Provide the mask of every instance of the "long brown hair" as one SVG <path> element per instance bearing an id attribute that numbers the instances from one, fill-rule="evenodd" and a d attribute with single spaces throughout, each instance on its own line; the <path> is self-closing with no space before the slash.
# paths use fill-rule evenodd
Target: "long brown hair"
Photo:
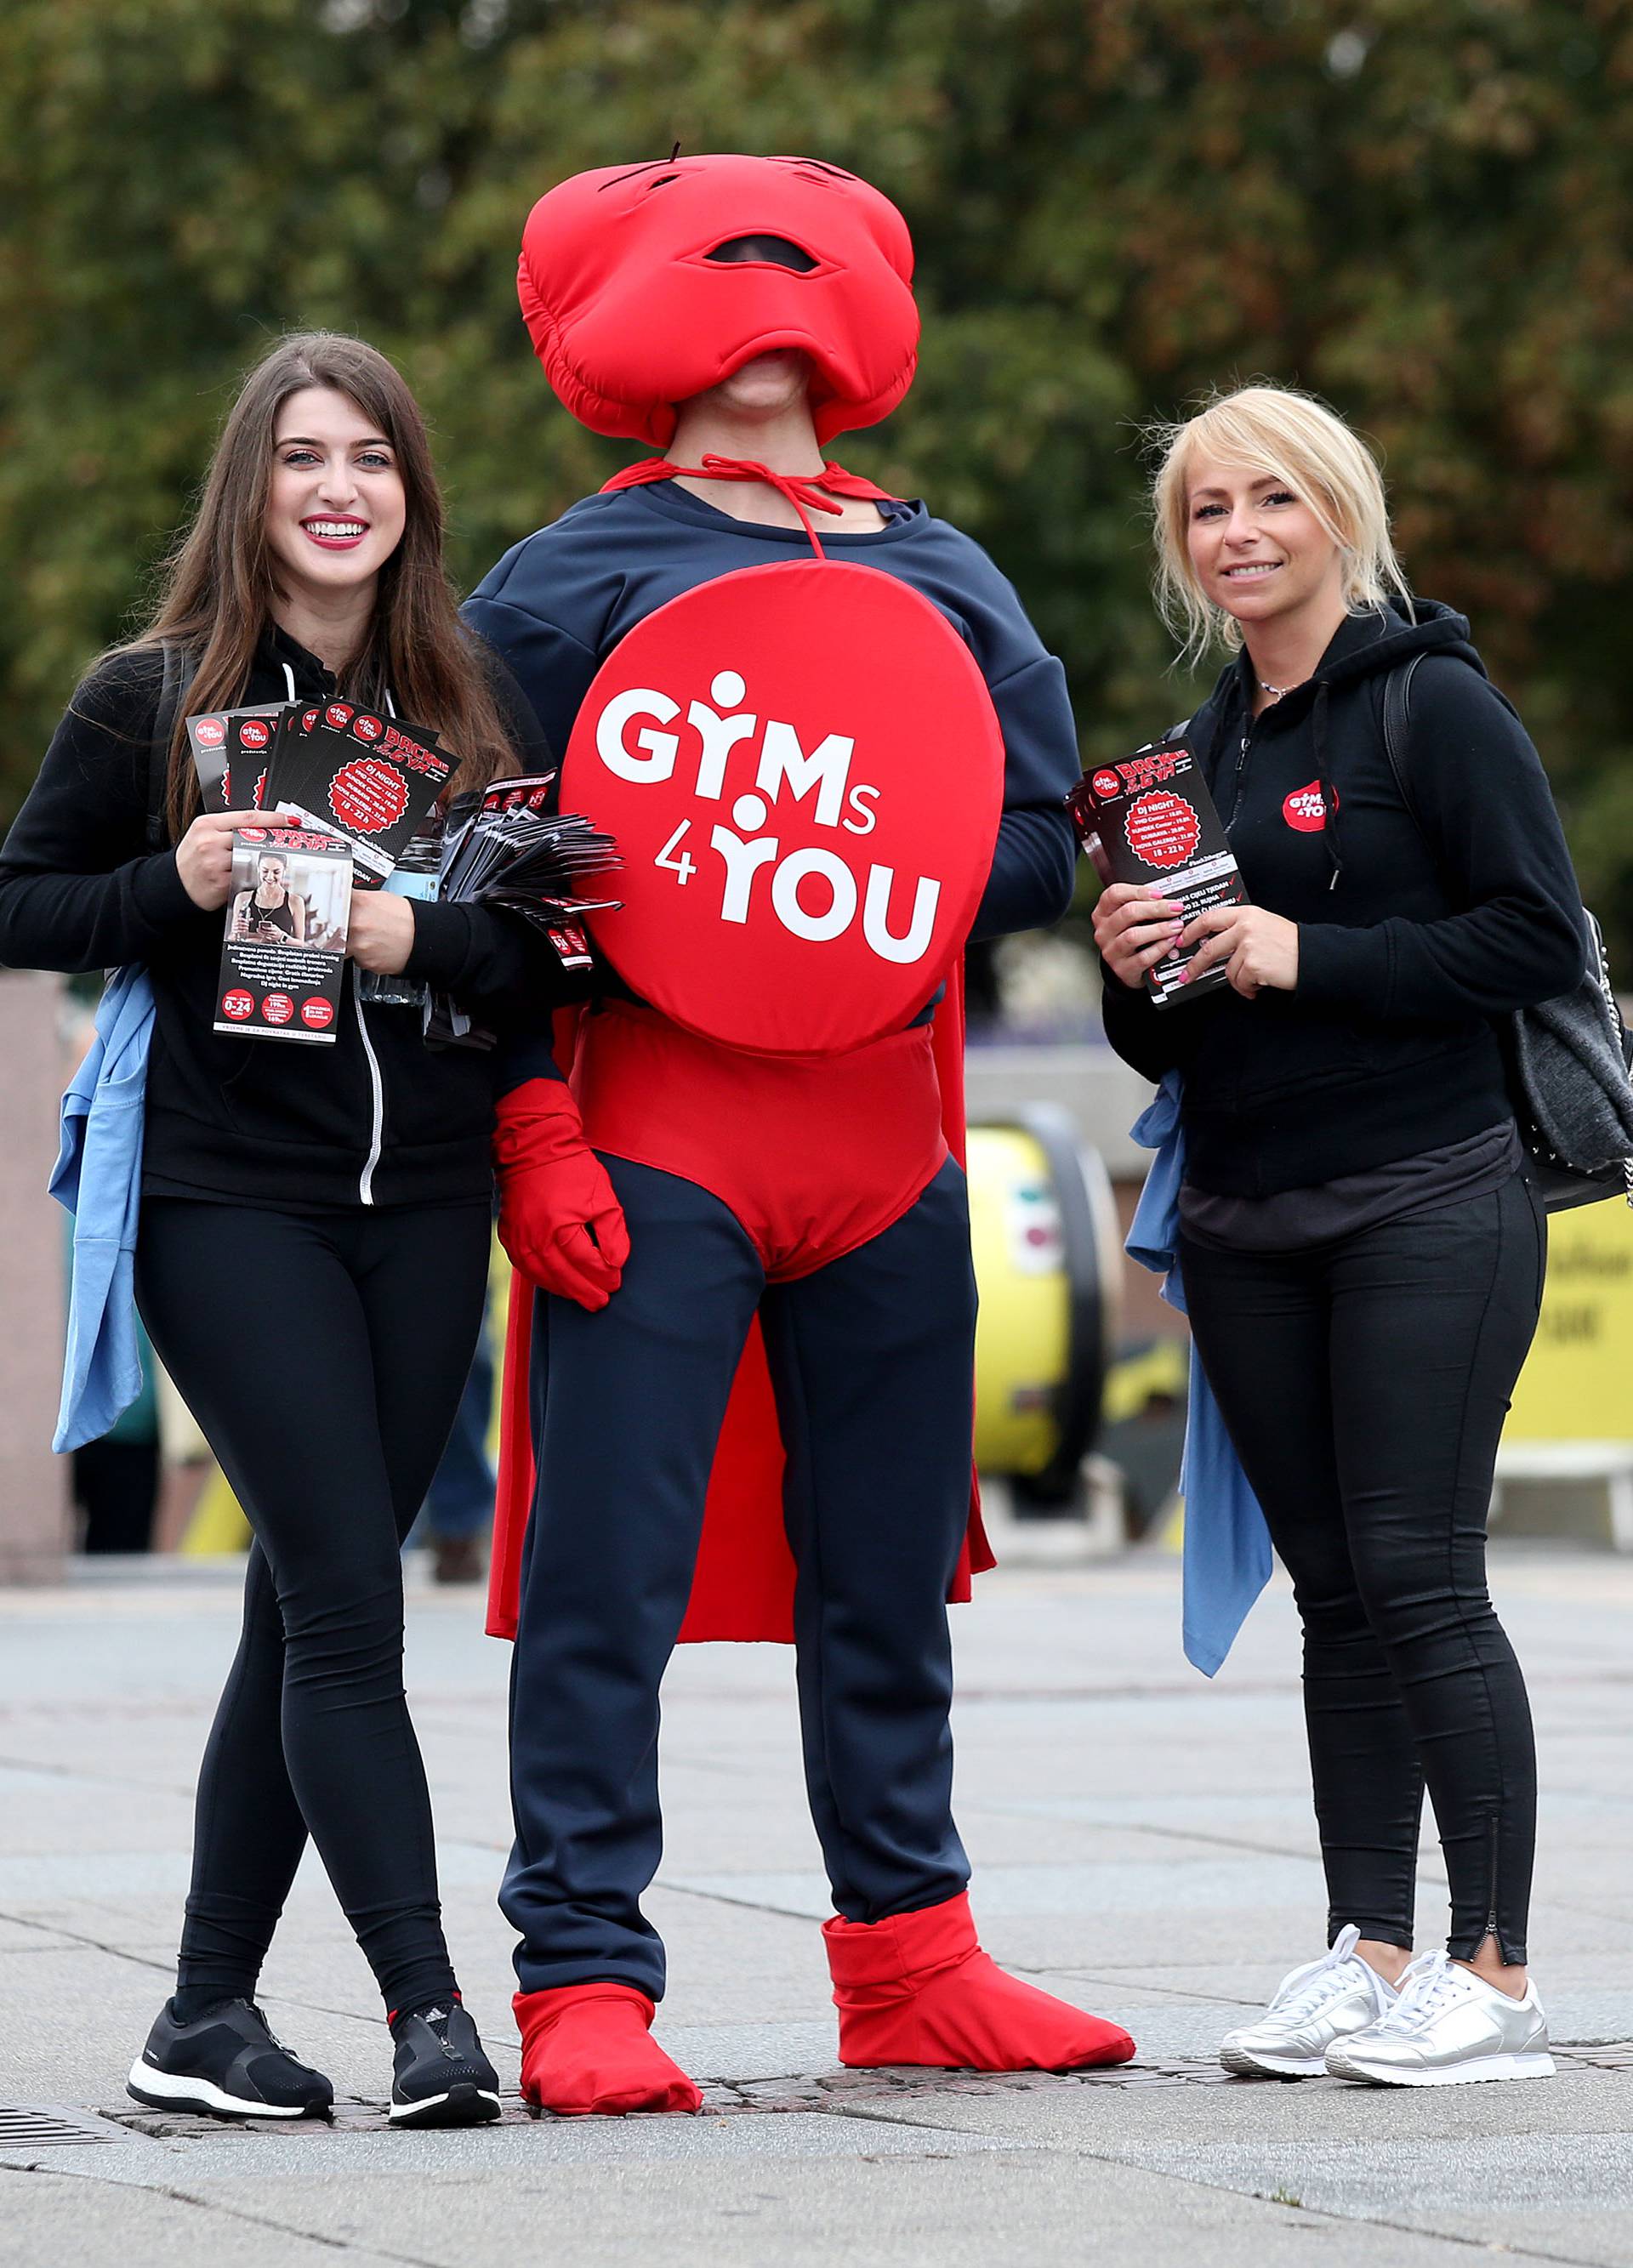
<path id="1" fill-rule="evenodd" d="M 442 560 L 445 513 L 423 416 L 403 378 L 381 352 L 354 337 L 319 330 L 283 338 L 249 372 L 225 423 L 211 460 L 196 515 L 166 563 L 158 608 L 133 647 L 174 643 L 191 655 L 196 671 L 175 721 L 168 755 L 166 816 L 173 837 L 179 838 L 202 806 L 184 720 L 240 700 L 277 591 L 265 529 L 277 415 L 286 399 L 307 387 L 327 387 L 344 394 L 392 447 L 403 483 L 406 510 L 403 538 L 381 571 L 369 637 L 347 667 L 345 692 L 368 707 L 385 707 L 388 692 L 404 718 L 437 732 L 459 759 L 454 782 L 468 789 L 517 767 L 475 647 L 462 625 Z"/>

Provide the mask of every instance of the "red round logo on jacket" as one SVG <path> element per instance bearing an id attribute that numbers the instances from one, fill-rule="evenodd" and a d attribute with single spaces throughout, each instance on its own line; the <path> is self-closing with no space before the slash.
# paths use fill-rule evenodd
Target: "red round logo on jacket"
<path id="1" fill-rule="evenodd" d="M 1193 808 L 1184 798 L 1164 791 L 1154 791 L 1139 797 L 1126 814 L 1125 828 L 1129 847 L 1147 865 L 1166 870 L 1181 867 L 1194 855 L 1201 840 L 1201 827 Z"/>
<path id="2" fill-rule="evenodd" d="M 591 917 L 592 932 L 623 977 L 657 1008 L 692 1032 L 749 1051 L 811 1057 L 839 1053 L 902 1027 L 931 998 L 967 935 L 992 862 L 1002 792 L 1002 740 L 989 693 L 970 651 L 934 605 L 897 578 L 861 563 L 810 560 L 734 571 L 674 598 L 632 629 L 604 662 L 580 710 L 562 768 L 562 800 L 615 836 L 624 865 L 608 885 L 621 906 Z"/>
<path id="3" fill-rule="evenodd" d="M 1289 827 L 1301 833 L 1323 832 L 1327 823 L 1328 810 L 1319 779 L 1313 780 L 1289 794 L 1282 804 L 1282 817 Z M 1335 809 L 1338 799 L 1334 790 L 1332 801 Z"/>

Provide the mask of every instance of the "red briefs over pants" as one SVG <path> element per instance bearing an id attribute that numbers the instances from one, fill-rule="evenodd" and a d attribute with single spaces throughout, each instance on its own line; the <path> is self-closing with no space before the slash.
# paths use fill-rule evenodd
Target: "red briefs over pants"
<path id="1" fill-rule="evenodd" d="M 929 1024 L 913 1027 L 836 1057 L 798 1061 L 748 1055 L 694 1036 L 643 1005 L 614 1001 L 583 1019 L 571 1079 L 592 1148 L 685 1178 L 711 1192 L 730 1209 L 753 1243 L 769 1282 L 794 1280 L 838 1258 L 890 1227 L 924 1191 L 949 1155 Z"/>

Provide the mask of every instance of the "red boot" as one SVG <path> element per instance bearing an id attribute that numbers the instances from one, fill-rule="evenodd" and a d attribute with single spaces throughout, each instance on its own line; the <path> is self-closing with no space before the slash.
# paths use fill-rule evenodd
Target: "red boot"
<path id="1" fill-rule="evenodd" d="M 1064 2070 L 1127 2061 L 1136 2051 L 1127 2032 L 1002 1971 L 979 1948 L 965 1894 L 942 1904 L 867 1925 L 835 1918 L 824 1925 L 839 2026 L 839 2060 L 851 2068 L 905 2065 L 966 2067 L 987 2071 Z"/>
<path id="2" fill-rule="evenodd" d="M 649 2036 L 655 2005 L 639 1990 L 617 1982 L 598 1981 L 514 1995 L 514 2007 L 522 2041 L 521 2094 L 525 2099 L 562 2116 L 616 2115 L 650 2111 L 698 2112 L 703 2101 L 698 2088 Z"/>

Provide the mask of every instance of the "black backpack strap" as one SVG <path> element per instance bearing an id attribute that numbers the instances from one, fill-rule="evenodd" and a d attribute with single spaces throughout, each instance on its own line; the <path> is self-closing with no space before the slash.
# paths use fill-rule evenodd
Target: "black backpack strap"
<path id="1" fill-rule="evenodd" d="M 176 720 L 196 671 L 195 657 L 173 642 L 161 641 L 162 671 L 160 694 L 147 753 L 146 836 L 149 852 L 160 852 L 170 846 L 166 812 L 169 751 Z"/>
<path id="2" fill-rule="evenodd" d="M 1412 678 L 1422 657 L 1420 653 L 1389 671 L 1385 677 L 1382 692 L 1382 730 L 1385 750 L 1402 802 L 1422 834 L 1427 837 L 1412 789 L 1406 755 L 1409 745 L 1409 700 Z"/>

